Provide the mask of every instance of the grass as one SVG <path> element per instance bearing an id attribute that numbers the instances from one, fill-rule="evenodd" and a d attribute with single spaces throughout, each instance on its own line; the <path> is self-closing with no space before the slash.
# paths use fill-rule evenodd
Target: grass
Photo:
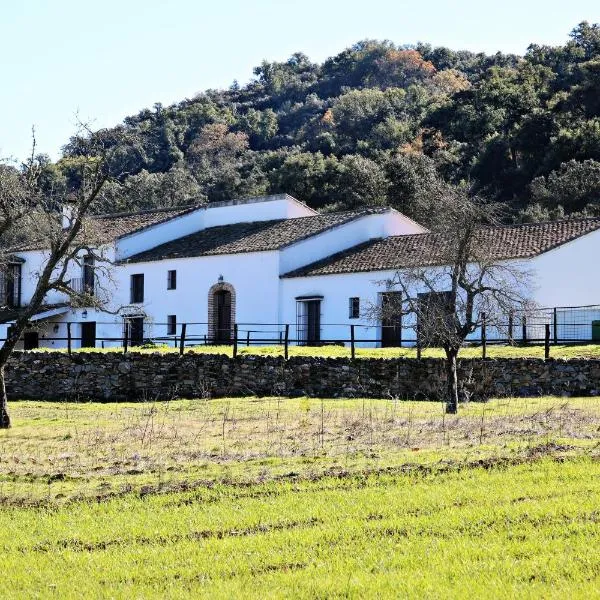
<path id="1" fill-rule="evenodd" d="M 486 355 L 490 358 L 544 358 L 544 345 L 531 345 L 488 345 Z M 600 358 L 600 344 L 572 344 L 551 346 L 550 355 L 554 358 L 566 359 L 573 358 Z M 341 346 L 329 345 L 320 347 L 300 346 L 289 346 L 289 356 L 350 357 L 350 348 Z M 417 358 L 416 348 L 412 347 L 402 348 L 356 348 L 356 358 Z M 284 356 L 283 346 L 240 346 L 237 351 L 241 355 Z M 231 346 L 217 345 L 215 346 L 195 346 L 187 349 L 186 353 L 224 354 L 232 357 L 233 350 Z M 177 353 L 178 349 L 168 346 L 158 346 L 152 347 L 137 347 L 129 348 L 129 352 L 150 353 L 156 352 L 167 353 Z M 460 358 L 480 358 L 482 354 L 481 346 L 468 346 L 461 349 Z M 422 350 L 422 356 L 426 358 L 440 358 L 445 356 L 442 348 L 430 348 Z M 88 348 L 74 350 L 74 352 L 123 352 L 122 348 Z M 34 352 L 58 351 L 53 349 L 39 349 Z M 57 350 L 63 352 L 67 350 Z"/>
<path id="2" fill-rule="evenodd" d="M 599 446 L 600 400 L 550 398 L 509 399 L 466 405 L 457 416 L 444 415 L 441 403 L 382 400 L 333 400 L 262 398 L 109 404 L 12 402 L 13 429 L 0 433 L 0 541 L 4 562 L 0 595 L 12 598 L 50 597 L 173 598 L 358 597 L 597 598 L 600 587 L 600 475 Z"/>

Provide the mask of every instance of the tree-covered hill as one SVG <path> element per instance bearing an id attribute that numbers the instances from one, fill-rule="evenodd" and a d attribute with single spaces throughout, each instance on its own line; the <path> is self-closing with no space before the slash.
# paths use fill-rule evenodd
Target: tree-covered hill
<path id="1" fill-rule="evenodd" d="M 227 90 L 210 90 L 169 107 L 158 105 L 127 118 L 117 129 L 136 134 L 137 148 L 123 151 L 124 166 L 131 175 L 109 187 L 103 210 L 115 210 L 166 206 L 287 191 L 318 209 L 351 208 L 363 205 L 390 204 L 411 215 L 414 193 L 440 176 L 452 183 L 466 182 L 485 197 L 508 203 L 515 219 L 543 219 L 569 214 L 600 214 L 600 25 L 579 24 L 562 47 L 531 45 L 524 57 L 499 54 L 490 56 L 420 44 L 412 48 L 373 40 L 362 41 L 317 65 L 302 53 L 295 53 L 285 62 L 264 62 L 254 69 L 254 77 L 245 87 L 235 83 Z M 66 146 L 57 171 L 68 172 L 68 165 L 79 152 L 75 138 Z"/>

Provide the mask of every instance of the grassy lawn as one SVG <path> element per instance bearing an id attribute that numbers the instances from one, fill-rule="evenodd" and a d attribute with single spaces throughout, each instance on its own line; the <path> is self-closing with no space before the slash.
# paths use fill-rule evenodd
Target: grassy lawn
<path id="1" fill-rule="evenodd" d="M 493 345 L 487 345 L 487 356 L 491 358 L 544 358 L 544 345 L 517 345 L 513 346 Z M 600 358 L 600 344 L 586 344 L 584 345 L 561 345 L 551 346 L 550 353 L 552 358 Z M 350 348 L 331 345 L 318 347 L 300 346 L 289 346 L 289 356 L 350 357 Z M 356 348 L 356 358 L 417 358 L 416 348 L 406 348 Z M 238 350 L 239 354 L 245 354 L 269 356 L 284 356 L 283 346 L 240 346 Z M 232 356 L 233 350 L 231 346 L 217 345 L 219 346 L 195 346 L 187 349 L 185 353 L 198 353 L 221 354 Z M 128 350 L 132 352 L 150 353 L 154 352 L 169 353 L 177 353 L 178 349 L 168 346 L 158 346 L 150 348 L 133 347 Z M 470 346 L 462 349 L 460 353 L 460 358 L 480 358 L 482 354 L 481 346 Z M 444 351 L 440 347 L 422 350 L 422 357 L 435 358 L 444 357 Z M 98 349 L 100 348 L 73 350 L 77 352 L 123 352 L 122 348 Z M 41 349 L 34 352 L 45 352 L 50 350 Z"/>
<path id="2" fill-rule="evenodd" d="M 600 432 L 600 399 L 508 399 L 464 406 L 458 416 L 445 416 L 440 403 L 381 400 L 336 400 L 249 398 L 138 404 L 94 404 L 14 402 L 11 406 L 14 428 L 0 434 L 0 540 L 5 568 L 0 584 L 1 598 L 39 597 L 184 598 L 346 597 L 583 598 L 598 597 L 600 588 Z"/>

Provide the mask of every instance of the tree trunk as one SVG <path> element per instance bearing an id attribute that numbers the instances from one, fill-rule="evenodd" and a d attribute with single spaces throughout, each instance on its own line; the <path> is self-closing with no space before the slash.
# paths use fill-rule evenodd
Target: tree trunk
<path id="1" fill-rule="evenodd" d="M 4 369 L 4 365 L 0 369 L 0 429 L 5 429 L 10 428 L 11 424 L 10 417 L 8 411 L 8 404 L 5 384 Z"/>
<path id="2" fill-rule="evenodd" d="M 457 352 L 451 351 L 447 351 L 446 368 L 447 366 L 447 395 L 446 414 L 456 414 L 458 409 L 458 392 L 457 369 Z"/>

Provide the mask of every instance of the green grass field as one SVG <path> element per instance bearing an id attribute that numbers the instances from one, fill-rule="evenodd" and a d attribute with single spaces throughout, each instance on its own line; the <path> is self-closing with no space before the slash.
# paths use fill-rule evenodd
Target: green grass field
<path id="1" fill-rule="evenodd" d="M 544 345 L 487 345 L 487 358 L 544 358 Z M 600 344 L 584 344 L 580 345 L 561 345 L 551 346 L 551 357 L 564 359 L 575 358 L 600 358 Z M 289 346 L 289 356 L 349 357 L 351 352 L 349 347 L 329 345 L 320 347 L 302 346 Z M 417 358 L 416 348 L 412 347 L 402 348 L 356 348 L 356 358 Z M 237 351 L 242 355 L 247 354 L 269 356 L 284 356 L 283 346 L 252 346 L 246 347 L 241 345 Z M 233 351 L 232 347 L 227 345 L 205 346 L 199 345 L 187 349 L 185 353 L 200 353 L 232 355 Z M 137 347 L 129 348 L 130 352 L 150 353 L 154 352 L 169 353 L 177 353 L 178 349 L 168 346 L 157 346 L 153 347 Z M 482 354 L 481 346 L 468 346 L 461 349 L 460 358 L 480 358 Z M 444 351 L 440 347 L 422 350 L 422 356 L 426 358 L 439 358 L 444 357 Z M 93 349 L 78 349 L 74 352 L 122 352 L 123 348 L 115 348 L 105 349 L 95 348 Z M 40 349 L 33 352 L 45 352 L 50 350 Z"/>
<path id="2" fill-rule="evenodd" d="M 458 416 L 444 415 L 442 404 L 380 400 L 337 400 L 248 398 L 137 404 L 12 402 L 13 429 L 0 433 L 0 545 L 4 561 L 0 589 L 1 598 L 240 598 L 329 597 L 588 598 L 600 596 L 600 400 L 552 398 L 499 400 L 463 406 Z"/>

